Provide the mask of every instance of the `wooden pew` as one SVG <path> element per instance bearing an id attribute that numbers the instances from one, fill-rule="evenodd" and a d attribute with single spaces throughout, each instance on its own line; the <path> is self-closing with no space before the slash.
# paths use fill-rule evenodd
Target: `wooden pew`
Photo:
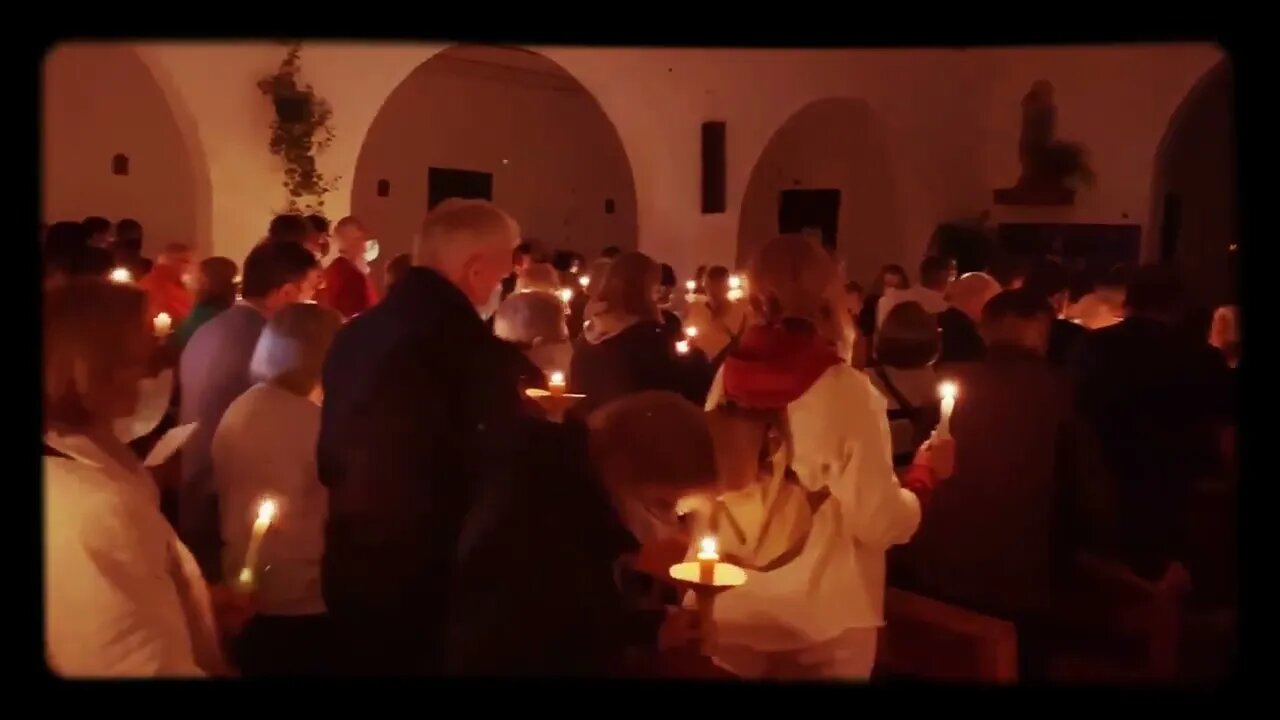
<path id="1" fill-rule="evenodd" d="M 885 610 L 886 625 L 881 631 L 878 647 L 876 674 L 877 678 L 964 682 L 1013 683 L 1018 679 L 1017 637 L 1014 625 L 1007 621 L 987 616 L 922 596 L 890 587 L 886 589 Z"/>

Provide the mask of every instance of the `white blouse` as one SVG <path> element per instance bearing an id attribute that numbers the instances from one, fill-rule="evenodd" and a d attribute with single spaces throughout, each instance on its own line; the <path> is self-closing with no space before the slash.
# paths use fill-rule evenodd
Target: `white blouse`
<path id="1" fill-rule="evenodd" d="M 746 584 L 718 596 L 714 609 L 718 643 L 747 646 L 763 652 L 802 649 L 834 638 L 849 629 L 882 626 L 885 583 L 885 551 L 891 546 L 909 541 L 921 520 L 921 508 L 915 495 L 900 486 L 893 469 L 885 400 L 860 371 L 843 364 L 829 368 L 803 395 L 787 407 L 794 454 L 792 467 L 801 483 L 812 492 L 827 486 L 832 494 L 815 515 L 810 539 L 797 559 L 770 573 L 749 571 Z M 715 378 L 706 406 L 711 410 L 723 400 L 722 370 Z"/>
<path id="2" fill-rule="evenodd" d="M 198 676 L 224 669 L 207 586 L 195 561 L 160 511 L 158 487 L 141 464 L 127 468 L 84 436 L 47 434 L 46 444 L 69 457 L 44 457 L 45 622 L 46 658 L 53 672 L 72 678 L 119 677 Z"/>

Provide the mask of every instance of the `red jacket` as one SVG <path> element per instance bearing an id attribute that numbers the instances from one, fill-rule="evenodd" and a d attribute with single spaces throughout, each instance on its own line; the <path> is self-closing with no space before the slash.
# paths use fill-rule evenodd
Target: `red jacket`
<path id="1" fill-rule="evenodd" d="M 154 317 L 162 312 L 167 313 L 172 320 L 172 327 L 176 328 L 190 313 L 194 304 L 193 294 L 186 288 L 181 275 L 173 266 L 157 263 L 152 271 L 138 281 L 138 285 L 148 294 L 149 317 Z"/>
<path id="2" fill-rule="evenodd" d="M 345 318 L 349 318 L 366 310 L 377 301 L 377 296 L 370 280 L 350 259 L 338 255 L 324 271 L 325 290 L 319 301 L 341 313 Z"/>

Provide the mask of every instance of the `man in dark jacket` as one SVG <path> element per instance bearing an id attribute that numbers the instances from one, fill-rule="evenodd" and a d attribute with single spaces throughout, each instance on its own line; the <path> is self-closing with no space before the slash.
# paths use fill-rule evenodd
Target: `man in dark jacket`
<path id="1" fill-rule="evenodd" d="M 949 307 L 937 316 L 941 345 L 938 363 L 970 362 L 979 360 L 983 357 L 985 345 L 978 328 L 985 304 L 1000 291 L 1000 286 L 991 276 L 980 272 L 970 272 L 953 282 L 948 291 Z"/>
<path id="2" fill-rule="evenodd" d="M 1035 628 L 1052 615 L 1052 599 L 1070 567 L 1069 558 L 1080 542 L 1080 516 L 1087 513 L 1093 522 L 1103 522 L 1105 501 L 1091 495 L 1099 466 L 1094 445 L 1076 417 L 1069 378 L 1044 360 L 1052 309 L 1037 295 L 1024 289 L 1002 292 L 985 305 L 982 327 L 988 350 L 982 362 L 954 364 L 946 373 L 956 379 L 961 393 L 950 425 L 957 447 L 955 475 L 935 491 L 912 542 L 891 551 L 891 581 L 897 586 L 1019 623 L 1019 641 L 1035 639 Z M 1023 655 L 1035 656 L 1040 648 L 1022 642 Z"/>
<path id="3" fill-rule="evenodd" d="M 1076 344 L 1088 330 L 1082 325 L 1063 318 L 1069 297 L 1069 275 L 1060 263 L 1047 258 L 1036 263 L 1028 274 L 1024 286 L 1047 300 L 1053 309 L 1055 314 L 1050 330 L 1047 357 L 1050 363 L 1060 366 L 1065 365 Z"/>

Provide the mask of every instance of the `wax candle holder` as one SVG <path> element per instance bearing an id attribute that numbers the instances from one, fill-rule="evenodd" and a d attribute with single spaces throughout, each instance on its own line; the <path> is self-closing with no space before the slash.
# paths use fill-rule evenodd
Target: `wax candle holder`
<path id="1" fill-rule="evenodd" d="M 701 629 L 701 651 L 703 655 L 710 656 L 714 647 L 714 628 L 713 615 L 715 598 L 723 592 L 745 584 L 747 580 L 746 571 L 741 567 L 722 561 L 716 561 L 712 567 L 709 578 L 704 563 L 696 560 L 672 565 L 669 569 L 669 573 L 672 578 L 694 593 L 699 625 Z"/>

